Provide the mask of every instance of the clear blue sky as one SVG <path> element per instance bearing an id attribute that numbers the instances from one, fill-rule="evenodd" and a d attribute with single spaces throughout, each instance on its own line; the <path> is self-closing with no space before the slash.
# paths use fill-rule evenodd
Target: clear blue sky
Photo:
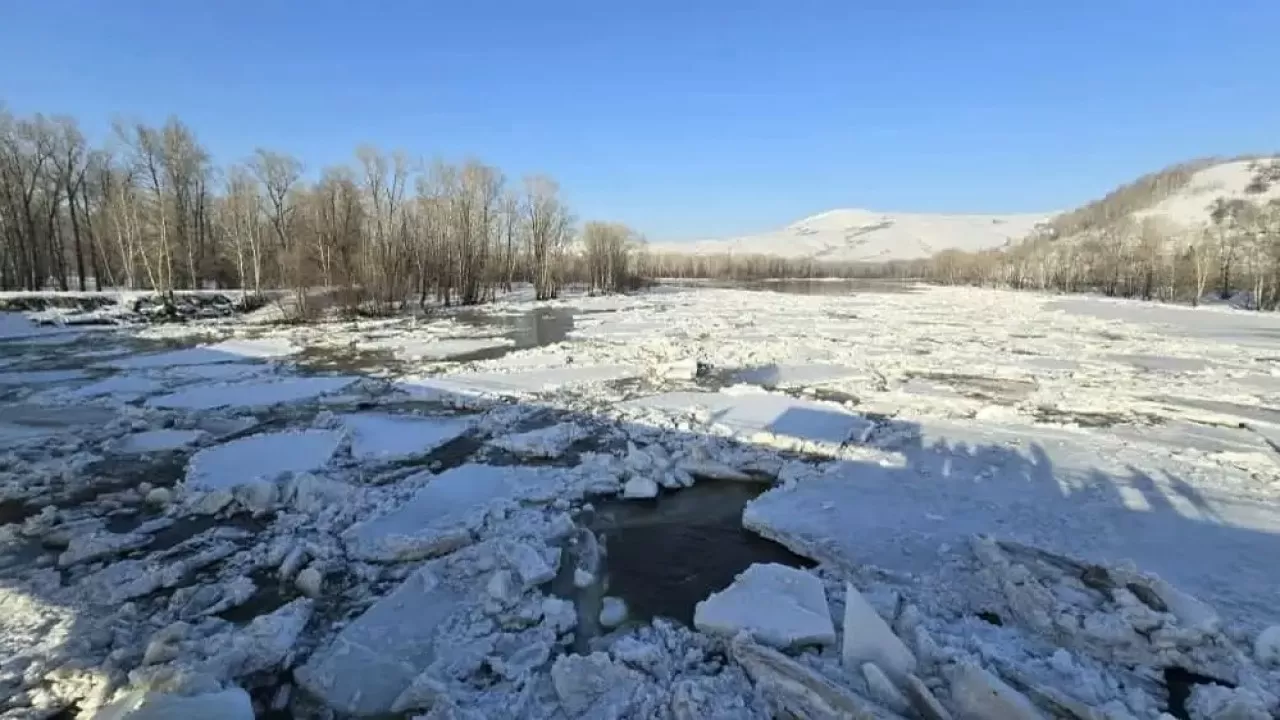
<path id="1" fill-rule="evenodd" d="M 537 170 L 557 177 L 579 217 L 623 220 L 657 240 L 765 230 L 835 206 L 918 211 L 1036 211 L 1072 207 L 1142 173 L 1194 156 L 1280 150 L 1279 2 L 1275 0 L 832 0 L 443 1 L 413 0 L 0 0 L 0 98 L 12 111 L 75 114 L 91 136 L 103 136 L 115 115 L 158 122 L 175 113 L 192 126 L 220 162 L 240 159 L 260 145 L 293 153 L 311 169 L 346 161 L 361 141 L 429 156 L 478 156 L 516 177 Z"/>

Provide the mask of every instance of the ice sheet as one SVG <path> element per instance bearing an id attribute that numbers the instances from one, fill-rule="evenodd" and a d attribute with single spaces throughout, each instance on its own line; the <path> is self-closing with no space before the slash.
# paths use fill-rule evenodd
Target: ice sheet
<path id="1" fill-rule="evenodd" d="M 429 479 L 426 485 L 402 505 L 390 512 L 353 527 L 344 537 L 349 553 L 362 559 L 380 561 L 402 561 L 442 554 L 468 544 L 492 507 L 508 502 L 520 494 L 555 482 L 555 474 L 535 468 L 508 468 L 483 465 L 463 465 Z"/>
<path id="2" fill-rule="evenodd" d="M 407 392 L 422 397 L 494 395 L 521 395 L 542 393 L 569 387 L 633 377 L 639 372 L 635 367 L 623 365 L 607 365 L 555 368 L 508 373 L 489 372 L 463 373 L 427 378 L 400 380 L 396 386 Z"/>
<path id="3" fill-rule="evenodd" d="M 126 453 L 143 453 L 167 451 L 186 447 L 195 443 L 208 434 L 200 430 L 161 429 L 134 433 L 124 438 L 114 448 L 117 452 Z"/>
<path id="4" fill-rule="evenodd" d="M 343 440 L 343 434 L 337 431 L 307 430 L 270 433 L 250 436 L 199 451 L 191 459 L 188 465 L 185 483 L 188 488 L 195 490 L 229 490 L 237 485 L 259 479 L 273 480 L 285 472 L 298 473 L 318 470 L 329 462 Z"/>
<path id="5" fill-rule="evenodd" d="M 225 407 L 254 408 L 286 403 L 307 401 L 326 394 L 339 392 L 353 383 L 356 378 L 347 376 L 325 376 L 321 377 L 300 377 L 268 381 L 245 382 L 236 384 L 200 386 L 149 399 L 146 405 L 158 408 L 201 410 Z"/>
<path id="6" fill-rule="evenodd" d="M 340 415 L 341 424 L 351 433 L 353 458 L 363 461 L 394 460 L 426 453 L 467 432 L 475 425 L 470 418 L 446 417 L 429 417 L 367 413 Z"/>
<path id="7" fill-rule="evenodd" d="M 839 445 L 870 430 L 873 424 L 870 420 L 834 405 L 769 393 L 705 393 L 681 391 L 646 397 L 622 403 L 622 407 L 638 410 L 656 410 L 675 415 L 699 411 L 707 413 L 707 423 L 728 428 L 734 435 L 749 439 L 760 432 L 798 440 Z"/>

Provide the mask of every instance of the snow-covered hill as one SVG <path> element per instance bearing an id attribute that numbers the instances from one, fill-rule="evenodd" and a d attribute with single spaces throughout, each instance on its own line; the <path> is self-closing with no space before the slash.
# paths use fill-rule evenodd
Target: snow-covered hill
<path id="1" fill-rule="evenodd" d="M 1047 219 L 1050 214 L 1026 214 L 1020 215 L 885 213 L 859 209 L 838 209 L 806 218 L 774 232 L 732 238 L 681 243 L 661 243 L 650 246 L 653 251 L 701 254 L 757 254 L 799 259 L 808 258 L 833 262 L 878 262 L 924 258 L 949 249 L 971 251 L 998 248 L 1021 239 L 1033 230 L 1036 224 Z"/>
<path id="2" fill-rule="evenodd" d="M 1220 197 L 1229 200 L 1243 200 L 1261 205 L 1275 199 L 1280 199 L 1280 183 L 1267 183 L 1265 188 L 1261 185 L 1251 188 L 1258 175 L 1258 168 L 1253 161 L 1233 161 L 1210 166 L 1196 172 L 1186 186 L 1170 196 L 1163 199 L 1148 209 L 1134 213 L 1137 219 L 1150 216 L 1164 218 L 1174 225 L 1192 227 L 1203 225 L 1210 221 L 1209 206 Z"/>

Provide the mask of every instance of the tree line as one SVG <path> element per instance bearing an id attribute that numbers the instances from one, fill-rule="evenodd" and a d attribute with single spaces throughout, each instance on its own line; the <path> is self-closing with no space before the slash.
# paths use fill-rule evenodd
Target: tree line
<path id="1" fill-rule="evenodd" d="M 301 305 L 315 286 L 338 289 L 350 307 L 385 313 L 410 303 L 477 304 L 518 283 L 532 283 L 537 299 L 554 298 L 566 283 L 580 283 L 608 293 L 636 285 L 634 259 L 644 239 L 619 223 L 588 222 L 580 229 L 555 180 L 538 174 L 513 184 L 500 169 L 477 160 L 422 162 L 401 151 L 386 152 L 367 145 L 357 149 L 351 164 L 323 168 L 311 178 L 297 157 L 261 148 L 243 161 L 220 167 L 188 126 L 174 117 L 159 127 L 117 121 L 110 138 L 95 148 L 70 117 L 17 117 L 0 107 L 0 289 L 59 290 L 145 289 L 165 293 L 181 289 L 226 288 L 294 290 Z"/>

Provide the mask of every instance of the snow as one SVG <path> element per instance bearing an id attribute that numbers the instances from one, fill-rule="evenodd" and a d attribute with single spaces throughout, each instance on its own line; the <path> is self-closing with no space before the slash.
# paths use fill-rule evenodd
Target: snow
<path id="1" fill-rule="evenodd" d="M 792 258 L 808 258 L 836 262 L 862 262 L 919 259 L 950 249 L 975 251 L 998 248 L 1027 236 L 1037 224 L 1048 219 L 1051 214 L 1003 215 L 957 215 L 898 213 L 885 213 L 859 209 L 839 209 L 818 214 L 798 221 L 779 231 L 726 239 L 651 245 L 651 251 L 719 255 L 727 253 L 738 255 L 758 254 Z"/>
<path id="2" fill-rule="evenodd" d="M 195 387 L 148 399 L 148 406 L 159 408 L 199 410 L 207 410 L 225 407 L 252 408 L 268 407 L 273 405 L 311 400 L 322 395 L 339 392 L 352 384 L 356 378 L 347 376 L 323 376 L 254 381 L 223 385 L 211 385 Z"/>
<path id="3" fill-rule="evenodd" d="M 272 481 L 284 473 L 302 473 L 319 469 L 328 463 L 344 438 L 341 432 L 320 430 L 271 432 L 250 436 L 199 451 L 191 459 L 188 465 L 185 482 L 187 489 L 208 491 L 229 490 L 238 485 L 261 479 Z"/>
<path id="4" fill-rule="evenodd" d="M 808 572 L 773 563 L 753 565 L 739 575 L 729 587 L 699 603 L 695 609 L 694 625 L 703 632 L 732 638 L 740 632 L 747 632 L 757 641 L 769 646 L 785 649 L 809 645 L 830 645 L 835 643 L 835 633 L 822 581 Z"/>
<path id="5" fill-rule="evenodd" d="M 427 453 L 471 430 L 475 424 L 470 419 L 453 417 L 427 417 L 369 413 L 340 415 L 339 420 L 351 435 L 352 456 L 361 461 L 390 461 Z"/>

